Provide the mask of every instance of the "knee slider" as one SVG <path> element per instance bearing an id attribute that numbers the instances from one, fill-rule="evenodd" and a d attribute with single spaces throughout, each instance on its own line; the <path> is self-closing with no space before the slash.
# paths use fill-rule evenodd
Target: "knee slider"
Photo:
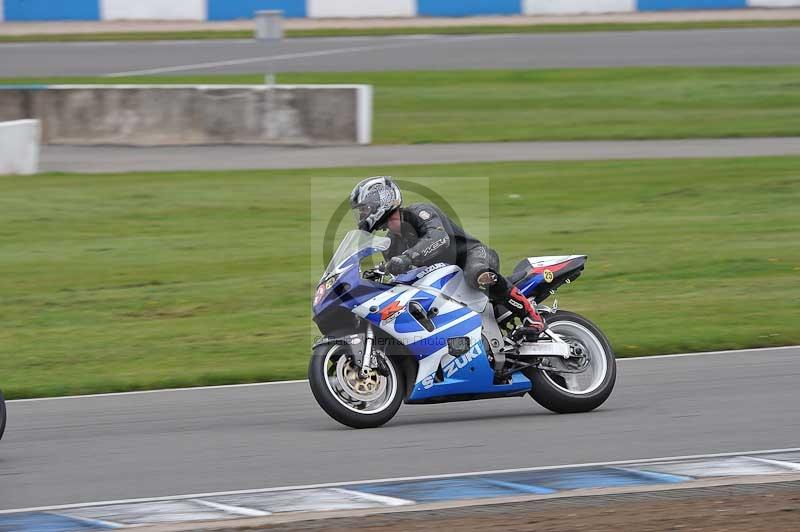
<path id="1" fill-rule="evenodd" d="M 478 275 L 477 280 L 479 287 L 485 289 L 493 286 L 497 284 L 498 280 L 498 275 L 490 270 L 486 270 L 488 271 L 484 271 Z"/>

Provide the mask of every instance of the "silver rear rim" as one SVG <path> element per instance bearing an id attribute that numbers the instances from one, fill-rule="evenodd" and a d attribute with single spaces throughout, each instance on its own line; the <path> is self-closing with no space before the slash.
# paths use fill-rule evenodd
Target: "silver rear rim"
<path id="1" fill-rule="evenodd" d="M 589 329 L 578 323 L 566 320 L 559 320 L 552 323 L 548 328 L 559 335 L 566 342 L 570 344 L 572 353 L 586 358 L 575 364 L 576 368 L 585 365 L 585 367 L 580 373 L 563 373 L 552 371 L 542 371 L 543 375 L 551 385 L 560 390 L 575 395 L 587 395 L 597 390 L 603 384 L 608 372 L 608 358 L 602 343 L 598 337 Z"/>
<path id="2" fill-rule="evenodd" d="M 388 360 L 384 360 L 389 374 L 385 376 L 380 374 L 374 369 L 370 370 L 366 376 L 362 376 L 345 349 L 338 345 L 334 345 L 326 353 L 324 363 L 325 379 L 329 392 L 342 406 L 356 413 L 368 415 L 380 413 L 390 406 L 397 393 L 397 379 L 394 367 Z"/>

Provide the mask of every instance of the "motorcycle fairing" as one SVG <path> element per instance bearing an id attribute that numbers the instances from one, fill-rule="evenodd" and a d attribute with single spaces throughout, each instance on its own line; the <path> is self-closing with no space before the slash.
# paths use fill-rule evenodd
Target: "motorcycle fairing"
<path id="1" fill-rule="evenodd" d="M 549 291 L 558 287 L 568 279 L 573 280 L 579 276 L 583 269 L 587 259 L 587 255 L 567 255 L 563 256 L 549 256 L 529 257 L 518 263 L 509 279 L 526 297 L 533 297 L 537 302 L 541 302 L 549 295 Z"/>
<path id="2" fill-rule="evenodd" d="M 474 308 L 484 309 L 488 300 L 483 293 L 466 285 L 461 269 L 457 266 L 447 265 L 428 272 L 417 273 L 413 271 L 397 279 L 411 284 L 398 284 L 356 306 L 352 312 L 367 320 L 404 344 L 417 359 L 419 366 L 414 387 L 407 401 L 424 401 L 439 397 L 452 395 L 509 394 L 523 393 L 531 388 L 531 381 L 521 374 L 514 375 L 510 384 L 494 385 L 495 375 L 482 341 L 482 316 Z M 426 330 L 409 311 L 409 306 L 416 302 L 426 312 L 436 309 L 435 315 L 430 319 L 434 326 L 432 331 Z M 450 356 L 447 340 L 454 337 L 465 337 L 469 339 L 470 351 L 458 357 Z M 472 306 L 466 306 L 464 302 L 455 300 L 451 295 L 456 295 L 471 302 Z M 436 379 L 437 371 L 442 378 Z"/>
<path id="3" fill-rule="evenodd" d="M 465 305 L 474 311 L 479 313 L 484 310 L 488 302 L 488 298 L 483 292 L 472 287 L 465 281 L 463 272 L 459 266 L 442 263 L 438 263 L 428 267 L 415 269 L 397 278 L 396 283 L 408 284 L 418 287 L 428 287 L 439 291 L 443 294 Z"/>
<path id="4" fill-rule="evenodd" d="M 359 266 L 360 260 L 379 251 L 379 248 L 368 247 L 360 250 L 344 260 L 333 270 L 331 274 L 323 277 L 320 282 L 321 287 L 330 282 L 330 287 L 325 290 L 324 295 L 319 302 L 315 302 L 312 306 L 312 312 L 315 319 L 332 307 L 343 307 L 348 310 L 375 296 L 384 292 L 386 285 L 362 278 Z"/>
<path id="5" fill-rule="evenodd" d="M 452 336 L 464 336 L 474 328 L 480 329 L 480 315 L 433 289 L 423 290 L 409 285 L 396 285 L 390 289 L 376 295 L 353 308 L 353 313 L 367 320 L 407 346 L 418 360 L 429 356 L 438 350 L 441 345 L 446 345 L 446 339 Z M 429 310 L 434 307 L 439 311 L 431 320 L 435 326 L 434 331 L 427 331 L 408 311 L 410 302 L 418 302 L 424 309 Z"/>

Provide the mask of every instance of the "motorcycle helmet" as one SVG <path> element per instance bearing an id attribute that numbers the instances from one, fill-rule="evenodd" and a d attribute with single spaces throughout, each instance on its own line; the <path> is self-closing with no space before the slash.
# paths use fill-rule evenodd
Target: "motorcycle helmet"
<path id="1" fill-rule="evenodd" d="M 400 190 L 391 178 L 387 176 L 377 176 L 364 179 L 355 186 L 350 195 L 350 206 L 354 213 L 358 229 L 370 232 L 384 227 L 390 215 L 401 206 L 402 198 Z"/>

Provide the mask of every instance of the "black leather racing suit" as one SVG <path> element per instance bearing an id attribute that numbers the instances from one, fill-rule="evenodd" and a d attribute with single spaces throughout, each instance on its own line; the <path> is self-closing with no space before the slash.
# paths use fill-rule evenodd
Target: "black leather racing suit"
<path id="1" fill-rule="evenodd" d="M 386 260 L 401 254 L 407 255 L 415 267 L 427 266 L 441 262 L 458 265 L 464 272 L 466 282 L 474 288 L 485 290 L 491 301 L 495 304 L 500 303 L 522 319 L 535 313 L 527 299 L 510 283 L 500 273 L 499 257 L 496 252 L 465 231 L 433 204 L 416 203 L 400 209 L 401 221 L 401 233 L 397 234 L 390 231 L 388 235 L 391 240 L 390 246 L 383 254 Z M 479 283 L 478 279 L 486 272 L 492 274 L 493 283 Z"/>

